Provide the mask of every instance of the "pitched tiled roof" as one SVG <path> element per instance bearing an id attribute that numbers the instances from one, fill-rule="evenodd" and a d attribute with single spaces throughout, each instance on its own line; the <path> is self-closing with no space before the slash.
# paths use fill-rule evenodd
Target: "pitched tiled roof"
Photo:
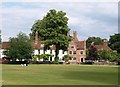
<path id="1" fill-rule="evenodd" d="M 38 43 L 34 43 L 36 42 L 34 40 L 32 43 L 33 48 L 36 49 L 43 49 L 44 47 L 45 46 L 40 46 L 46 42 L 44 41 L 38 41 Z M 55 49 L 55 45 L 53 45 L 49 47 L 52 49 Z"/>
<path id="2" fill-rule="evenodd" d="M 38 41 L 37 45 L 34 40 L 32 43 L 32 47 L 35 49 L 43 49 L 43 47 L 40 47 L 42 46 L 40 45 L 45 43 L 45 41 Z M 7 49 L 9 46 L 9 42 L 2 42 L 2 49 Z M 53 45 L 49 48 L 54 49 L 55 49 L 55 45 Z"/>
<path id="3" fill-rule="evenodd" d="M 96 49 L 99 50 L 110 50 L 112 49 L 108 46 L 106 46 L 102 44 L 103 45 L 95 45 Z"/>
<path id="4" fill-rule="evenodd" d="M 41 42 L 39 40 L 38 43 L 35 43 L 35 41 L 32 42 L 32 47 L 35 49 L 41 49 Z"/>
<path id="5" fill-rule="evenodd" d="M 9 46 L 9 42 L 2 42 L 2 49 L 7 49 Z"/>
<path id="6" fill-rule="evenodd" d="M 76 42 L 76 43 L 78 51 L 79 50 L 84 50 L 85 48 L 85 42 L 83 41 L 80 41 Z"/>

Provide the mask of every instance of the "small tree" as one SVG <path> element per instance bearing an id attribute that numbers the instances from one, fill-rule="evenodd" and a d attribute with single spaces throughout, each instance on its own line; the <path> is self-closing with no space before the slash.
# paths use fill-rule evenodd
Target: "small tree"
<path id="1" fill-rule="evenodd" d="M 95 60 L 99 59 L 98 58 L 98 54 L 97 50 L 94 45 L 91 45 L 89 49 L 88 50 L 89 54 L 88 52 L 88 59 Z"/>
<path id="2" fill-rule="evenodd" d="M 99 56 L 101 60 L 112 61 L 116 61 L 116 62 L 120 60 L 120 55 L 115 51 L 104 50 L 100 50 L 102 51 L 99 51 Z"/>
<path id="3" fill-rule="evenodd" d="M 35 61 L 33 62 L 37 61 L 37 56 L 35 55 L 32 56 L 32 61 Z"/>
<path id="4" fill-rule="evenodd" d="M 110 59 L 111 55 L 111 52 L 107 50 L 103 50 L 99 51 L 99 54 L 100 60 L 106 60 L 106 61 Z"/>
<path id="5" fill-rule="evenodd" d="M 38 60 L 42 59 L 42 56 L 40 54 L 36 54 L 38 55 L 34 55 L 38 58 Z"/>
<path id="6" fill-rule="evenodd" d="M 64 55 L 64 61 L 67 62 L 69 61 L 69 55 Z"/>
<path id="7" fill-rule="evenodd" d="M 20 33 L 16 36 L 18 37 L 10 38 L 9 43 L 9 48 L 8 48 L 4 51 L 4 55 L 5 55 L 10 59 L 14 60 L 15 62 L 16 59 L 20 59 L 18 60 L 22 61 L 22 59 L 28 60 L 26 59 L 32 59 L 32 55 L 33 51 L 31 42 L 29 38 L 26 34 L 21 32 L 22 33 Z"/>
<path id="8" fill-rule="evenodd" d="M 43 60 L 48 60 L 49 58 L 55 56 L 52 54 L 41 54 L 41 56 L 40 54 L 41 58 L 45 59 Z"/>

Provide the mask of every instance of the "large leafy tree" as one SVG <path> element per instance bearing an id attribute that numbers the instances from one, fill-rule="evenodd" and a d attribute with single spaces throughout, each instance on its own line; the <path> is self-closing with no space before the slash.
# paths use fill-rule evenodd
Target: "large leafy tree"
<path id="1" fill-rule="evenodd" d="M 116 50 L 120 55 L 120 32 L 119 34 L 115 34 L 111 36 L 110 37 L 109 42 L 109 46 L 110 46 L 112 50 Z"/>
<path id="2" fill-rule="evenodd" d="M 19 59 L 21 62 L 23 58 L 24 59 L 31 59 L 32 51 L 32 45 L 29 38 L 26 34 L 21 32 L 22 33 L 20 33 L 16 36 L 18 37 L 10 38 L 9 43 L 9 48 L 4 51 L 4 54 L 10 59 L 14 60 Z"/>
<path id="3" fill-rule="evenodd" d="M 89 37 L 86 41 L 86 46 L 88 49 L 93 41 L 95 45 L 103 44 L 102 43 L 102 39 L 99 37 Z"/>
<path id="4" fill-rule="evenodd" d="M 50 9 L 46 16 L 42 17 L 44 18 L 40 20 L 37 20 L 33 25 L 31 31 L 33 32 L 30 34 L 32 39 L 35 35 L 35 32 L 38 31 L 39 38 L 40 40 L 44 40 L 45 42 L 45 50 L 48 49 L 50 49 L 50 45 L 52 45 L 52 44 L 56 46 L 55 53 L 56 53 L 55 56 L 55 60 L 58 61 L 58 57 L 59 51 L 60 49 L 65 50 L 67 50 L 69 43 L 70 40 L 71 42 L 71 36 L 70 38 L 67 34 L 70 29 L 68 27 L 68 18 L 66 17 L 66 13 L 62 11 L 57 11 L 53 9 L 51 11 Z"/>

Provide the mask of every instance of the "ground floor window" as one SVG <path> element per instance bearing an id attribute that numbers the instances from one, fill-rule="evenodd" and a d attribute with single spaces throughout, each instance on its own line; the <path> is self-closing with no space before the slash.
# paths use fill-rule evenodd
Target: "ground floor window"
<path id="1" fill-rule="evenodd" d="M 72 60 L 71 56 L 70 58 L 69 56 L 69 60 Z"/>
<path id="2" fill-rule="evenodd" d="M 76 60 L 76 58 L 73 58 L 73 60 Z"/>
<path id="3" fill-rule="evenodd" d="M 69 54 L 72 54 L 72 51 L 69 51 Z"/>

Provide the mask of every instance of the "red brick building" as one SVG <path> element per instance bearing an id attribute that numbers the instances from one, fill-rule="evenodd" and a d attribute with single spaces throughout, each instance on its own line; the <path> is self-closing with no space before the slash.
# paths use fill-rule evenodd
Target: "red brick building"
<path id="1" fill-rule="evenodd" d="M 75 30 L 73 33 L 73 39 L 69 44 L 68 53 L 70 58 L 70 62 L 73 63 L 78 63 L 85 62 L 86 54 L 86 41 L 85 40 L 83 41 L 79 41 L 77 37 L 77 33 Z"/>
<path id="2" fill-rule="evenodd" d="M 59 50 L 59 56 L 58 54 L 59 58 L 59 59 L 63 59 L 64 57 L 64 55 L 68 54 L 70 58 L 69 62 L 70 61 L 72 63 L 77 63 L 84 62 L 86 57 L 86 41 L 85 40 L 83 41 L 79 41 L 77 37 L 77 33 L 75 30 L 73 33 L 73 40 L 69 43 L 68 52 L 67 51 Z M 55 46 L 53 45 L 52 44 L 50 48 L 52 49 L 44 51 L 43 47 L 44 49 L 44 41 L 40 41 L 38 38 L 38 32 L 36 32 L 35 39 L 32 43 L 33 45 L 34 50 L 34 54 L 44 54 L 42 53 L 49 54 L 54 54 L 55 56 Z M 1 51 L 0 54 L 1 52 L 1 57 L 0 58 L 6 57 L 5 56 L 4 54 L 3 56 L 3 51 L 7 48 L 9 47 L 9 42 L 2 42 L 2 49 L 0 51 Z M 50 58 L 49 61 L 54 61 L 54 57 L 52 58 Z M 67 34 L 70 35 L 70 33 Z"/>

